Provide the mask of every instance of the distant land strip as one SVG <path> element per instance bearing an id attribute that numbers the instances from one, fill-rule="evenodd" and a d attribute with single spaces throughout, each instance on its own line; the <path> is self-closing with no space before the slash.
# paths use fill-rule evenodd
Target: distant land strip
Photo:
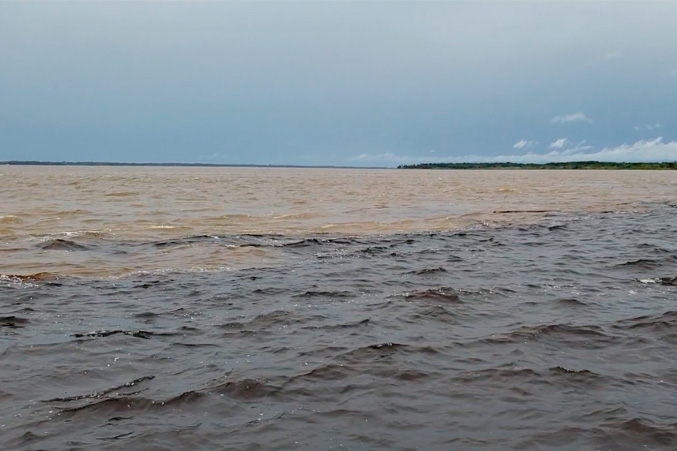
<path id="1" fill-rule="evenodd" d="M 38 166 L 127 166 L 150 167 L 229 167 L 252 168 L 290 168 L 343 169 L 388 169 L 387 167 L 379 166 L 366 167 L 362 166 L 315 165 L 291 165 L 271 164 L 267 165 L 261 164 L 231 164 L 209 163 L 152 163 L 114 162 L 71 162 L 63 161 L 59 162 L 43 161 L 24 161 L 13 160 L 9 161 L 0 161 L 0 165 L 13 165 L 17 166 L 21 165 Z"/>
<path id="2" fill-rule="evenodd" d="M 593 169 L 610 169 L 653 170 L 677 170 L 677 161 L 673 162 L 611 162 L 589 161 L 575 161 L 573 162 L 556 162 L 539 164 L 533 163 L 514 163 L 510 162 L 492 163 L 425 163 L 410 165 L 399 165 L 397 169 L 580 169 L 584 170 Z"/>
<path id="3" fill-rule="evenodd" d="M 491 163 L 425 163 L 397 166 L 398 169 L 580 169 L 584 170 L 589 169 L 671 170 L 677 170 L 677 161 L 671 162 L 610 162 L 588 161 L 576 161 L 572 162 L 532 163 L 497 162 Z M 29 166 L 123 166 L 146 167 L 199 167 L 264 168 L 305 168 L 328 169 L 391 169 L 384 166 L 367 166 L 312 165 L 252 164 L 197 163 L 180 163 L 176 162 L 160 163 L 108 162 L 30 161 L 11 160 L 9 161 L 0 161 L 0 165 Z"/>

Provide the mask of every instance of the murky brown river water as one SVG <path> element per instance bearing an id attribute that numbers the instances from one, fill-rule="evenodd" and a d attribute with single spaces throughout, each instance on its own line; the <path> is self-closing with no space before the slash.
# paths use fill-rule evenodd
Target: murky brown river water
<path id="1" fill-rule="evenodd" d="M 677 171 L 465 171 L 113 167 L 0 167 L 0 173 L 0 439 L 3 449 L 398 449 L 677 449 Z"/>

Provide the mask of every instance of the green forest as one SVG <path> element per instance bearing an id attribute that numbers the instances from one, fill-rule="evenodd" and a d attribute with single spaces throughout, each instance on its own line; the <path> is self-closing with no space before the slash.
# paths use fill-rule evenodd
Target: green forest
<path id="1" fill-rule="evenodd" d="M 603 169 L 658 170 L 673 170 L 677 169 L 677 162 L 610 162 L 588 161 L 576 161 L 574 162 L 557 162 L 540 164 L 530 163 L 514 163 L 510 162 L 496 163 L 424 163 L 412 165 L 401 165 L 397 167 L 400 169 Z"/>

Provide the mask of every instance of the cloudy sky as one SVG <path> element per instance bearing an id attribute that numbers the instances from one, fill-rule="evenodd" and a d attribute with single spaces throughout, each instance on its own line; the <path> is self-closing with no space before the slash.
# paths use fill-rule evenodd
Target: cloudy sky
<path id="1" fill-rule="evenodd" d="M 390 166 L 406 163 L 449 161 L 506 161 L 533 162 L 590 159 L 618 161 L 677 160 L 677 2 L 505 1 L 399 1 L 95 2 L 0 2 L 0 160 L 88 161 Z"/>

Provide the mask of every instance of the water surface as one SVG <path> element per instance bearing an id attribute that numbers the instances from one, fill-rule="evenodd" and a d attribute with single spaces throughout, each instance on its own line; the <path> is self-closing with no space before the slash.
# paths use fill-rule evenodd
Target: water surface
<path id="1" fill-rule="evenodd" d="M 0 169 L 0 404 L 0 434 L 7 449 L 526 449 L 674 449 L 677 444 L 677 244 L 677 209 L 674 204 L 677 173 L 640 171 L 406 171 L 174 168 L 4 167 Z"/>

